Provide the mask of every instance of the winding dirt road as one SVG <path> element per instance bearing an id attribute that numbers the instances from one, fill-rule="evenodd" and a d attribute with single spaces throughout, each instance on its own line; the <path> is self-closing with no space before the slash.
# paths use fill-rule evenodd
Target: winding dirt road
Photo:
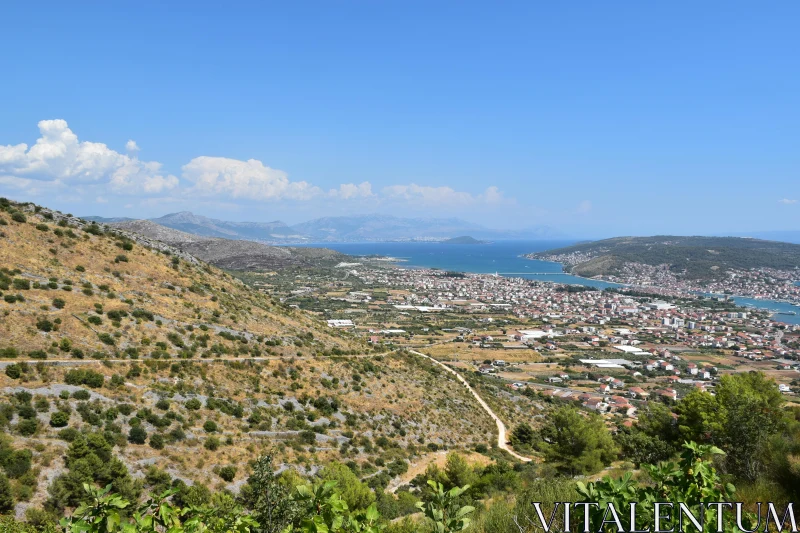
<path id="1" fill-rule="evenodd" d="M 496 423 L 498 430 L 498 448 L 502 449 L 521 461 L 526 462 L 532 461 L 532 459 L 518 454 L 509 447 L 507 443 L 507 430 L 505 425 L 502 421 L 492 410 L 489 406 L 459 373 L 442 363 L 423 353 L 413 350 L 407 350 L 411 353 L 429 360 L 438 365 L 455 376 L 471 393 L 486 412 Z"/>

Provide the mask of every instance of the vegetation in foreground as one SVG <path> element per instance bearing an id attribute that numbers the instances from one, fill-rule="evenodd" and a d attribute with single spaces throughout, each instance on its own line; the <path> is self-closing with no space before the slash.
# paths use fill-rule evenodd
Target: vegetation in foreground
<path id="1" fill-rule="evenodd" d="M 624 509 L 633 501 L 639 504 L 635 525 L 630 523 L 630 516 L 621 513 L 618 520 L 625 530 L 646 528 L 654 522 L 655 502 L 682 502 L 697 510 L 700 503 L 734 501 L 736 488 L 724 482 L 714 465 L 714 458 L 724 456 L 724 452 L 715 446 L 684 443 L 679 461 L 643 466 L 648 480 L 634 480 L 629 471 L 619 481 L 607 477 L 599 481 L 586 483 L 561 480 L 537 480 L 510 497 L 476 508 L 471 497 L 472 486 L 452 486 L 430 479 L 422 499 L 414 507 L 420 512 L 412 518 L 391 522 L 382 516 L 375 502 L 365 506 L 348 502 L 347 489 L 334 480 L 298 485 L 292 494 L 270 473 L 268 456 L 258 460 L 259 466 L 249 481 L 247 496 L 237 501 L 224 494 L 208 504 L 194 505 L 179 500 L 175 489 L 167 490 L 137 506 L 108 487 L 101 489 L 85 484 L 85 501 L 68 517 L 39 528 L 4 519 L 0 523 L 7 532 L 60 531 L 71 533 L 130 533 L 164 531 L 176 533 L 202 532 L 347 533 L 384 533 L 526 532 L 539 530 L 544 516 L 555 516 L 556 502 L 599 502 L 598 507 L 588 507 L 591 531 L 615 532 L 617 525 L 607 519 L 607 508 Z M 703 531 L 717 531 L 716 510 L 706 508 L 703 517 Z M 732 512 L 720 518 L 725 532 L 737 531 L 737 519 Z M 583 517 L 574 514 L 569 529 L 563 524 L 550 522 L 553 531 L 576 530 Z M 741 523 L 751 527 L 761 517 L 747 510 Z M 545 512 L 540 517 L 534 505 L 537 501 Z M 692 526 L 687 523 L 681 531 L 689 531 Z"/>

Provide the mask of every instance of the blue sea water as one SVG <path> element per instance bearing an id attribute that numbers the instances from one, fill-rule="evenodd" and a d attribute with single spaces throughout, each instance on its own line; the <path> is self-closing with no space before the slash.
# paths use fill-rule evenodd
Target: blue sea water
<path id="1" fill-rule="evenodd" d="M 374 255 L 387 256 L 403 260 L 397 264 L 404 267 L 434 268 L 471 273 L 487 273 L 553 282 L 590 286 L 600 288 L 620 286 L 612 283 L 584 278 L 564 273 L 561 263 L 525 259 L 522 255 L 568 246 L 576 241 L 501 241 L 488 244 L 462 244 L 385 242 L 379 243 L 328 243 L 312 245 L 333 249 L 349 255 L 358 256 Z"/>
<path id="2" fill-rule="evenodd" d="M 403 260 L 398 265 L 411 268 L 434 268 L 473 273 L 489 273 L 552 282 L 589 286 L 600 288 L 620 286 L 616 284 L 580 277 L 565 273 L 560 263 L 525 259 L 522 255 L 568 246 L 576 242 L 563 240 L 551 241 L 501 241 L 488 244 L 465 245 L 461 244 L 388 242 L 374 243 L 335 243 L 309 244 L 305 246 L 320 246 L 336 250 L 349 255 L 358 256 L 374 255 L 387 256 Z M 774 315 L 775 320 L 791 324 L 800 324 L 800 308 L 783 302 L 740 297 L 733 297 L 734 301 L 739 305 L 774 311 L 795 312 L 799 315 Z"/>

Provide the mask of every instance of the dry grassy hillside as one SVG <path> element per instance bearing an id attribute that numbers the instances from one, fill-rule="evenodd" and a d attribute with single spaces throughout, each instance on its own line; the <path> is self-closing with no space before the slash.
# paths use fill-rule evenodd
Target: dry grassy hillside
<path id="1" fill-rule="evenodd" d="M 111 230 L 34 206 L 0 201 L 0 424 L 0 466 L 8 473 L 18 515 L 42 507 L 53 514 L 75 505 L 83 482 L 114 483 L 114 488 L 131 496 L 165 482 L 237 491 L 249 473 L 249 462 L 266 450 L 273 450 L 277 466 L 290 466 L 305 476 L 334 461 L 344 462 L 365 482 L 379 490 L 404 474 L 412 463 L 440 449 L 474 448 L 494 441 L 494 424 L 450 374 L 427 361 L 402 352 L 380 353 L 352 336 L 332 330 L 299 311 L 287 308 L 222 272 L 161 243 Z"/>
<path id="2" fill-rule="evenodd" d="M 109 357 L 210 357 L 238 354 L 309 354 L 334 349 L 346 351 L 364 348 L 352 340 L 331 336 L 332 332 L 306 316 L 277 304 L 267 295 L 255 292 L 223 272 L 161 244 L 158 249 L 145 246 L 139 237 L 104 228 L 29 205 L 8 204 L 0 214 L 0 268 L 0 293 L 0 349 L 11 348 L 22 354 L 33 352 L 35 357 L 59 358 L 64 356 Z M 257 342 L 239 343 L 239 337 Z M 269 346 L 278 342 L 285 347 Z"/>

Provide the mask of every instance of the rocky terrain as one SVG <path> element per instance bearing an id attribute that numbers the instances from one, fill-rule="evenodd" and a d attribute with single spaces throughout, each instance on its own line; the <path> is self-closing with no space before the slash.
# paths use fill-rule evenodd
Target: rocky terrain
<path id="1" fill-rule="evenodd" d="M 271 450 L 280 469 L 307 475 L 338 460 L 379 491 L 427 454 L 442 449 L 485 447 L 495 439 L 494 424 L 453 376 L 424 359 L 405 352 L 367 345 L 363 340 L 331 328 L 309 314 L 291 309 L 177 247 L 212 244 L 220 239 L 185 241 L 186 236 L 145 223 L 131 223 L 127 230 L 91 223 L 40 207 L 1 200 L 0 209 L 0 440 L 6 467 L 18 517 L 43 507 L 51 514 L 76 506 L 83 483 L 112 484 L 115 491 L 132 498 L 164 479 L 201 489 L 239 491 L 248 473 L 248 461 Z M 131 230 L 151 231 L 147 237 Z"/>

